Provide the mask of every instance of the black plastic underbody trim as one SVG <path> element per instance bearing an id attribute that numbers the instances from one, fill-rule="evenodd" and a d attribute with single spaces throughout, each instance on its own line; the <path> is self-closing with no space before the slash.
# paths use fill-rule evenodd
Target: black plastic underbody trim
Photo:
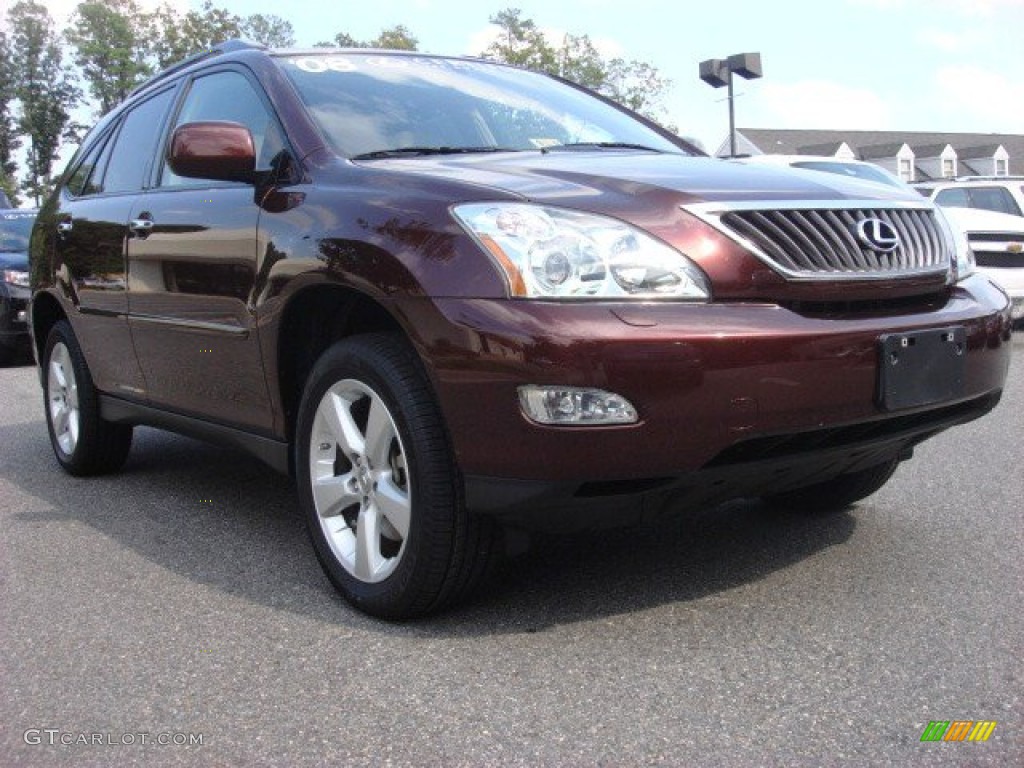
<path id="1" fill-rule="evenodd" d="M 619 481 L 559 482 L 516 480 L 477 476 L 465 476 L 465 500 L 470 509 L 494 516 L 510 524 L 527 528 L 570 530 L 600 526 L 593 513 L 603 506 L 632 506 L 637 514 L 646 515 L 653 509 L 683 511 L 738 498 L 769 495 L 825 481 L 845 473 L 858 471 L 895 459 L 907 459 L 916 445 L 948 428 L 983 416 L 998 404 L 1002 392 L 996 392 L 966 402 L 913 414 L 906 414 L 843 427 L 754 438 L 732 445 L 699 470 L 672 477 L 639 478 Z M 624 519 L 616 509 L 607 519 Z"/>
<path id="2" fill-rule="evenodd" d="M 156 427 L 224 446 L 239 448 L 250 453 L 282 474 L 289 474 L 289 443 L 246 431 L 241 429 L 159 409 L 108 395 L 100 395 L 101 417 L 110 422 Z"/>

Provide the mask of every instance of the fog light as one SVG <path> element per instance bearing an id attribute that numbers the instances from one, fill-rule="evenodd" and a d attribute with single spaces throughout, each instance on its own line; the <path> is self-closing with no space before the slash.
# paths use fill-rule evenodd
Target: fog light
<path id="1" fill-rule="evenodd" d="M 597 389 L 532 385 L 519 387 L 519 397 L 523 412 L 529 419 L 542 424 L 575 425 L 609 425 L 634 423 L 638 421 L 637 411 L 631 403 L 620 395 Z"/>

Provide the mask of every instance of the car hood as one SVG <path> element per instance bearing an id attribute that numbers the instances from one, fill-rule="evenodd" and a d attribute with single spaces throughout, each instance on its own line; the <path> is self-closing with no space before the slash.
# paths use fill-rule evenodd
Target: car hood
<path id="1" fill-rule="evenodd" d="M 0 269 L 26 271 L 28 270 L 28 253 L 23 251 L 13 252 L 0 251 Z"/>
<path id="2" fill-rule="evenodd" d="M 942 206 L 943 213 L 957 223 L 963 231 L 968 233 L 981 231 L 990 232 L 1002 232 L 1013 233 L 1024 237 L 1024 217 L 981 209 Z"/>
<path id="3" fill-rule="evenodd" d="M 741 165 L 712 158 L 630 151 L 563 151 L 434 156 L 366 161 L 362 162 L 365 166 L 461 182 L 517 195 L 532 200 L 553 203 L 581 204 L 580 198 L 596 199 L 604 195 L 634 197 L 657 190 L 672 191 L 680 196 L 680 204 L 711 202 L 754 202 L 876 200 L 924 202 L 918 194 L 832 175 L 770 166 Z"/>

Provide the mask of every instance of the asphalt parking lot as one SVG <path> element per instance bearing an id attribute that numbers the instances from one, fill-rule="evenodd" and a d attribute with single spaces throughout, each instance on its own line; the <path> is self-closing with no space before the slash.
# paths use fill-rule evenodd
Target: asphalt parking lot
<path id="1" fill-rule="evenodd" d="M 820 518 L 772 513 L 756 502 L 738 502 L 647 529 L 544 541 L 515 562 L 473 604 L 431 620 L 402 625 L 382 623 L 354 612 L 334 594 L 314 559 L 288 482 L 244 455 L 152 430 L 141 430 L 123 475 L 82 481 L 60 473 L 47 442 L 37 381 L 30 366 L 0 371 L 0 766 L 317 765 L 1024 765 L 1024 334 L 1017 333 L 1008 390 L 994 414 L 928 442 L 881 492 L 848 511 Z M 996 721 L 989 741 L 921 743 L 921 733 L 932 720 Z"/>

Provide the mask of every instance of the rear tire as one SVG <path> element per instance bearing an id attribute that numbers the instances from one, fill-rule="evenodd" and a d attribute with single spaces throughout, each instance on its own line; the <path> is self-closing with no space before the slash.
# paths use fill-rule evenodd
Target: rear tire
<path id="1" fill-rule="evenodd" d="M 781 510 L 789 510 L 803 512 L 828 512 L 843 509 L 864 498 L 873 494 L 886 484 L 893 474 L 899 463 L 899 459 L 895 459 L 864 470 L 841 475 L 828 481 L 765 497 L 765 501 L 774 508 Z"/>
<path id="2" fill-rule="evenodd" d="M 308 378 L 299 411 L 295 442 L 295 464 L 300 500 L 317 557 L 330 581 L 353 606 L 379 618 L 404 619 L 432 613 L 463 599 L 480 583 L 498 549 L 498 530 L 491 520 L 469 513 L 462 504 L 460 482 L 441 415 L 417 356 L 401 336 L 377 332 L 344 340 L 332 345 L 317 362 Z"/>
<path id="3" fill-rule="evenodd" d="M 57 460 L 68 473 L 77 476 L 99 475 L 117 471 L 123 466 L 130 449 L 133 430 L 131 426 L 108 422 L 100 417 L 99 395 L 94 385 L 87 365 L 71 326 L 65 319 L 54 324 L 47 338 L 42 361 L 46 417 L 50 439 Z"/>

